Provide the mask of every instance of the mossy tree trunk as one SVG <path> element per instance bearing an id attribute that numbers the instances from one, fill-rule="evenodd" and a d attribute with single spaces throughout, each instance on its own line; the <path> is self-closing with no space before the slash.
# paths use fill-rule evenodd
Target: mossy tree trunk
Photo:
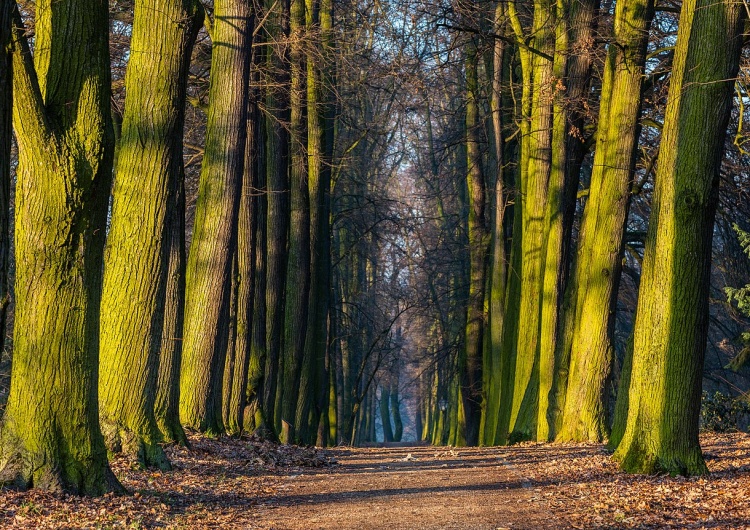
<path id="1" fill-rule="evenodd" d="M 245 159 L 248 84 L 251 53 L 253 8 L 249 0 L 218 0 L 214 7 L 212 57 L 206 142 L 196 207 L 194 231 L 186 271 L 186 299 L 183 359 L 180 380 L 180 416 L 184 425 L 207 433 L 218 434 L 224 431 L 222 413 L 222 384 L 229 331 L 229 310 L 231 290 L 232 258 L 235 251 L 239 208 Z"/>
<path id="2" fill-rule="evenodd" d="M 115 139 L 111 122 L 107 3 L 100 0 L 54 1 L 43 0 L 37 3 L 33 60 L 18 10 L 14 14 L 13 55 L 14 124 L 19 148 L 19 164 L 17 172 L 15 233 L 16 255 L 16 299 L 12 383 L 0 435 L 0 483 L 85 494 L 97 494 L 122 489 L 108 466 L 104 439 L 99 428 L 98 392 L 99 324 L 103 251 Z"/>
<path id="3" fill-rule="evenodd" d="M 485 392 L 487 398 L 483 409 L 484 419 L 484 428 L 481 441 L 483 445 L 495 445 L 499 415 L 502 380 L 502 338 L 505 316 L 505 307 L 507 276 L 504 224 L 506 207 L 505 170 L 505 138 L 503 108 L 503 81 L 508 72 L 506 66 L 505 41 L 497 39 L 493 47 L 492 57 L 493 62 L 490 105 L 494 145 L 495 167 L 495 184 L 493 197 L 494 215 L 492 225 L 491 262 L 489 284 L 489 313 L 486 333 L 489 334 L 489 352 L 484 353 L 489 362 L 484 368 L 486 385 Z M 494 30 L 499 36 L 505 33 L 505 6 L 503 2 L 498 2 L 495 11 Z"/>
<path id="4" fill-rule="evenodd" d="M 566 396 L 560 408 L 563 412 L 558 441 L 602 441 L 607 435 L 605 390 L 613 358 L 613 333 L 618 285 L 621 268 L 621 250 L 630 197 L 630 187 L 636 159 L 641 103 L 641 90 L 650 25 L 653 14 L 653 2 L 649 0 L 632 0 L 617 4 L 615 15 L 614 38 L 608 49 L 605 67 L 593 169 L 587 202 L 581 227 L 576 268 L 571 295 L 574 299 L 571 309 L 574 313 Z"/>
<path id="5" fill-rule="evenodd" d="M 169 463 L 160 445 L 162 438 L 154 413 L 165 313 L 166 292 L 173 235 L 169 221 L 170 195 L 180 186 L 173 181 L 184 178 L 182 143 L 186 86 L 192 48 L 203 20 L 203 10 L 195 0 L 136 0 L 129 64 L 126 77 L 127 95 L 115 177 L 110 228 L 107 240 L 101 308 L 99 403 L 101 428 L 110 451 L 122 451 L 135 457 L 140 465 L 169 469 Z"/>
<path id="6" fill-rule="evenodd" d="M 645 473 L 663 472 L 690 475 L 707 473 L 698 439 L 698 427 L 703 363 L 707 339 L 709 282 L 713 228 L 718 191 L 719 170 L 741 48 L 745 5 L 734 0 L 686 0 L 682 5 L 652 204 L 652 210 L 646 243 L 635 329 L 628 416 L 624 435 L 614 455 L 625 471 Z"/>
<path id="7" fill-rule="evenodd" d="M 537 438 L 539 402 L 540 376 L 539 342 L 543 277 L 545 227 L 544 223 L 548 184 L 551 167 L 552 112 L 554 82 L 552 57 L 555 43 L 555 5 L 547 0 L 541 0 L 534 3 L 532 24 L 529 33 L 534 53 L 525 48 L 519 50 L 523 75 L 520 176 L 520 223 L 515 223 L 513 238 L 519 240 L 519 267 L 514 274 L 520 273 L 519 284 L 517 330 L 512 328 L 517 338 L 514 359 L 515 369 L 509 426 L 511 441 Z M 508 3 L 510 20 L 519 43 L 526 44 L 527 33 L 522 26 L 520 16 L 514 3 Z"/>

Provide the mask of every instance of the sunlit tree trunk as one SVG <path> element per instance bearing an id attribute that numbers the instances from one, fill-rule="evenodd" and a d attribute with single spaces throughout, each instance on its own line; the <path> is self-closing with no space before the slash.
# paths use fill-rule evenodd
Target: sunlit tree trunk
<path id="1" fill-rule="evenodd" d="M 228 343 L 229 306 L 231 290 L 232 259 L 235 249 L 239 208 L 245 157 L 248 85 L 252 35 L 252 4 L 247 0 L 220 0 L 215 3 L 214 12 L 211 76 L 205 150 L 198 193 L 194 231 L 186 271 L 186 298 L 183 360 L 180 379 L 180 416 L 183 424 L 197 430 L 217 434 L 224 431 L 221 405 L 225 355 Z"/>
<path id="2" fill-rule="evenodd" d="M 170 195 L 179 186 L 173 182 L 184 177 L 182 141 L 187 78 L 192 48 L 203 18 L 203 10 L 194 0 L 140 0 L 135 3 L 133 30 L 126 81 L 127 95 L 116 169 L 110 227 L 106 247 L 101 309 L 99 402 L 101 426 L 108 448 L 116 452 L 123 451 L 137 458 L 140 465 L 169 469 L 169 463 L 160 445 L 162 438 L 154 413 L 170 259 L 171 243 L 176 234 L 170 233 Z"/>
<path id="3" fill-rule="evenodd" d="M 99 329 L 103 251 L 114 147 L 114 137 L 111 119 L 107 3 L 99 0 L 55 1 L 37 1 L 33 60 L 18 11 L 14 14 L 13 57 L 14 124 L 19 148 L 15 207 L 16 295 L 12 383 L 0 434 L 0 483 L 93 495 L 122 489 L 108 466 L 104 440 L 99 427 L 98 393 Z"/>
<path id="4" fill-rule="evenodd" d="M 543 277 L 545 226 L 544 220 L 551 163 L 553 81 L 553 60 L 555 33 L 555 5 L 546 0 L 535 2 L 530 35 L 534 53 L 524 49 L 520 51 L 523 79 L 520 174 L 520 225 L 514 226 L 514 238 L 520 238 L 519 266 L 510 277 L 520 273 L 520 285 L 513 393 L 509 425 L 511 441 L 537 439 L 540 383 L 539 339 Z M 526 43 L 526 37 L 514 3 L 508 4 L 511 24 L 519 42 Z"/>
<path id="5" fill-rule="evenodd" d="M 662 137 L 643 266 L 635 329 L 628 417 L 624 435 L 614 455 L 624 470 L 632 472 L 662 472 L 691 475 L 707 473 L 698 439 L 698 427 L 703 363 L 707 339 L 709 282 L 714 218 L 718 194 L 719 170 L 741 48 L 745 13 L 745 4 L 732 0 L 685 0 L 682 6 Z"/>
<path id="6" fill-rule="evenodd" d="M 561 408 L 563 412 L 561 430 L 556 438 L 561 441 L 602 441 L 607 434 L 605 390 L 613 357 L 613 330 L 621 261 L 622 242 L 627 216 L 639 131 L 638 123 L 641 106 L 641 90 L 646 50 L 654 4 L 649 0 L 631 0 L 617 5 L 615 16 L 614 40 L 609 47 L 605 67 L 594 161 L 588 200 L 583 216 L 572 294 L 575 300 L 571 310 L 575 312 L 566 395 Z"/>

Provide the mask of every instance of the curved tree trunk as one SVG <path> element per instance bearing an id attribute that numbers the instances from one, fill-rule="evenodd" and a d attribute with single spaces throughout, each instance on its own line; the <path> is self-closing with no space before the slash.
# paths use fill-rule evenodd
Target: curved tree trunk
<path id="1" fill-rule="evenodd" d="M 111 122 L 107 3 L 100 0 L 41 1 L 36 4 L 37 12 L 34 65 L 18 10 L 15 15 L 13 54 L 14 122 L 19 148 L 16 196 L 16 299 L 14 349 L 10 393 L 0 435 L 0 483 L 89 494 L 122 489 L 108 466 L 104 440 L 99 427 L 98 395 L 99 319 L 103 251 L 115 139 Z"/>
<path id="2" fill-rule="evenodd" d="M 173 182 L 184 177 L 182 144 L 187 77 L 192 49 L 203 17 L 203 10 L 195 0 L 138 0 L 135 4 L 133 31 L 126 81 L 127 95 L 117 162 L 110 227 L 106 248 L 100 324 L 100 422 L 108 448 L 115 452 L 123 451 L 137 458 L 140 465 L 169 469 L 170 465 L 160 445 L 162 438 L 154 413 L 165 313 L 166 290 L 174 235 L 170 233 L 170 197 L 178 185 Z"/>
<path id="3" fill-rule="evenodd" d="M 231 290 L 232 259 L 235 249 L 243 171 L 245 162 L 247 103 L 252 34 L 252 3 L 248 0 L 220 0 L 215 2 L 211 74 L 205 154 L 201 173 L 194 230 L 186 271 L 186 298 L 183 361 L 180 379 L 180 416 L 184 425 L 207 433 L 218 434 L 224 431 L 222 417 L 222 385 L 229 330 L 229 309 Z"/>

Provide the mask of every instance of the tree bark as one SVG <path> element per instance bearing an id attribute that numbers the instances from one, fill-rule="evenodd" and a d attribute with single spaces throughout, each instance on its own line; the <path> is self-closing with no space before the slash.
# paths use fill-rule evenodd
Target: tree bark
<path id="1" fill-rule="evenodd" d="M 485 216 L 486 193 L 480 143 L 479 93 L 477 67 L 477 54 L 476 43 L 471 41 L 467 44 L 466 59 L 466 74 L 467 90 L 466 117 L 467 183 L 469 204 L 468 223 L 469 252 L 470 256 L 469 289 L 466 323 L 465 354 L 465 363 L 462 367 L 462 392 L 466 423 L 465 439 L 470 446 L 479 444 L 482 400 L 482 370 L 484 337 L 486 318 L 484 303 L 489 236 Z"/>
<path id="2" fill-rule="evenodd" d="M 95 495 L 122 489 L 108 466 L 104 440 L 99 427 L 98 393 L 99 331 L 103 251 L 115 139 L 111 119 L 107 3 L 100 0 L 55 1 L 43 0 L 37 3 L 33 60 L 18 10 L 14 13 L 13 54 L 14 123 L 19 149 L 19 164 L 17 172 L 15 233 L 16 253 L 16 299 L 12 383 L 0 435 L 0 484 Z"/>
<path id="3" fill-rule="evenodd" d="M 100 423 L 108 448 L 116 453 L 122 451 L 136 458 L 140 465 L 169 469 L 170 465 L 160 445 L 162 438 L 154 413 L 160 352 L 165 318 L 165 306 L 172 238 L 177 236 L 170 233 L 170 196 L 179 185 L 174 182 L 184 177 L 182 141 L 187 78 L 192 48 L 203 20 L 203 9 L 194 0 L 138 0 L 135 4 L 133 31 L 126 81 L 127 95 L 116 169 L 111 218 L 105 256 L 100 332 Z"/>
<path id="4" fill-rule="evenodd" d="M 185 426 L 212 434 L 221 434 L 224 430 L 222 415 L 222 384 L 229 329 L 229 307 L 231 291 L 232 258 L 235 251 L 241 190 L 245 159 L 248 84 L 253 26 L 252 21 L 253 8 L 249 0 L 220 0 L 215 3 L 214 20 L 211 34 L 213 39 L 208 118 L 206 132 L 206 145 L 199 188 L 194 231 L 186 271 L 186 298 L 183 361 L 180 379 L 180 417 Z"/>
<path id="5" fill-rule="evenodd" d="M 627 424 L 623 437 L 614 455 L 625 471 L 642 473 L 665 472 L 672 474 L 694 475 L 708 472 L 697 440 L 703 363 L 707 338 L 709 285 L 714 218 L 718 194 L 719 172 L 728 120 L 732 106 L 733 85 L 738 69 L 745 9 L 744 3 L 732 1 L 686 0 L 682 5 L 660 151 L 644 258 L 636 320 Z"/>
<path id="6" fill-rule="evenodd" d="M 641 88 L 650 26 L 653 15 L 653 2 L 649 0 L 633 0 L 618 4 L 615 14 L 614 41 L 609 47 L 605 67 L 595 154 L 588 201 L 584 212 L 580 234 L 577 261 L 571 296 L 576 298 L 570 310 L 575 312 L 566 394 L 561 407 L 563 411 L 561 430 L 557 437 L 558 441 L 602 441 L 607 435 L 605 392 L 613 357 L 613 330 L 620 271 L 622 243 L 630 198 L 630 187 L 636 159 L 641 103 Z"/>

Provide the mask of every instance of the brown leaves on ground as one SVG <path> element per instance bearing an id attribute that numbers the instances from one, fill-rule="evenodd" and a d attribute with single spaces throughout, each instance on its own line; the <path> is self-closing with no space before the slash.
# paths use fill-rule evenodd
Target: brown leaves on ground
<path id="1" fill-rule="evenodd" d="M 52 494 L 37 491 L 21 492 L 5 490 L 0 493 L 0 528 L 49 528 L 64 529 L 92 528 L 96 529 L 119 528 L 137 529 L 146 528 L 245 528 L 254 526 L 256 508 L 266 497 L 275 495 L 278 486 L 289 476 L 299 475 L 312 468 L 325 468 L 335 465 L 335 460 L 324 450 L 274 444 L 255 439 L 211 438 L 190 435 L 191 449 L 172 446 L 165 449 L 174 469 L 170 472 L 134 469 L 127 459 L 115 456 L 110 466 L 131 495 L 121 496 L 109 494 L 99 498 Z"/>
<path id="2" fill-rule="evenodd" d="M 579 444 L 529 444 L 500 448 L 415 448 L 408 451 L 391 449 L 331 451 L 272 444 L 254 439 L 243 439 L 191 437 L 191 449 L 172 447 L 166 449 L 175 469 L 169 473 L 133 470 L 125 459 L 115 458 L 111 467 L 132 495 L 91 498 L 35 492 L 3 491 L 0 495 L 0 528 L 314 528 L 310 513 L 322 514 L 338 510 L 343 521 L 363 521 L 357 528 L 368 529 L 367 519 L 349 502 L 341 502 L 347 490 L 365 501 L 372 486 L 365 483 L 392 471 L 396 497 L 380 495 L 379 503 L 397 502 L 419 492 L 418 503 L 430 503 L 429 511 L 440 510 L 450 496 L 475 497 L 482 491 L 492 494 L 487 486 L 472 486 L 463 478 L 480 473 L 483 481 L 502 494 L 493 508 L 497 524 L 472 524 L 472 506 L 465 505 L 466 514 L 458 516 L 467 528 L 532 528 L 530 521 L 549 521 L 549 528 L 750 528 L 750 436 L 746 434 L 706 434 L 701 438 L 711 476 L 692 478 L 622 474 L 601 445 Z M 423 517 L 408 519 L 420 506 L 396 515 L 402 528 L 437 528 Z M 296 483 L 309 505 L 296 505 L 290 489 Z M 340 455 L 340 466 L 331 456 Z M 440 513 L 434 513 L 435 521 L 441 521 Z M 367 459 L 365 468 L 357 460 Z M 435 495 L 435 506 L 428 500 Z"/>
<path id="3" fill-rule="evenodd" d="M 546 503 L 550 511 L 565 517 L 572 528 L 641 528 L 750 529 L 750 435 L 742 433 L 728 434 L 705 433 L 700 438 L 710 472 L 710 476 L 686 478 L 682 477 L 630 475 L 621 472 L 602 445 L 562 444 L 551 445 L 529 444 L 502 450 L 504 459 L 512 469 L 527 480 L 535 495 L 535 500 Z"/>

